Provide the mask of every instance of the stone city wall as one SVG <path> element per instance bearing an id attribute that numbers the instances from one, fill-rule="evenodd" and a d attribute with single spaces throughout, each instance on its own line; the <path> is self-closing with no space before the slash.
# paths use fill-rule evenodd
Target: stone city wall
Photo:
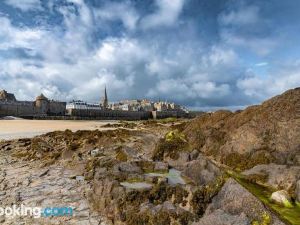
<path id="1" fill-rule="evenodd" d="M 1 102 L 0 100 L 0 116 L 30 116 L 35 114 L 36 113 L 35 106 L 33 102 Z"/>
<path id="2" fill-rule="evenodd" d="M 36 106 L 36 102 L 22 101 L 9 102 L 5 101 L 0 101 L 0 115 L 1 117 L 8 116 L 25 117 L 29 116 L 44 115 L 50 115 L 61 116 L 65 115 L 66 107 L 66 103 L 62 102 L 60 102 L 50 101 L 47 105 L 47 111 L 46 111 L 42 108 Z"/>
<path id="3" fill-rule="evenodd" d="M 152 118 L 152 116 L 151 112 L 133 111 L 121 111 L 113 110 L 83 109 L 68 109 L 67 111 L 67 115 L 74 117 L 85 118 L 109 120 L 145 120 L 151 118 Z"/>

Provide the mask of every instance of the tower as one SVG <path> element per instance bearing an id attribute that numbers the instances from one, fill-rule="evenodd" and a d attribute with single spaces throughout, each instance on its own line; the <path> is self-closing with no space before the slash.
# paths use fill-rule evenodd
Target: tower
<path id="1" fill-rule="evenodd" d="M 48 113 L 49 109 L 49 100 L 42 94 L 36 98 L 35 105 L 37 109 L 39 114 L 43 114 L 44 115 Z"/>
<path id="2" fill-rule="evenodd" d="M 105 85 L 104 93 L 104 97 L 103 97 L 101 105 L 102 105 L 103 109 L 107 109 L 108 107 L 108 100 L 106 87 Z"/>

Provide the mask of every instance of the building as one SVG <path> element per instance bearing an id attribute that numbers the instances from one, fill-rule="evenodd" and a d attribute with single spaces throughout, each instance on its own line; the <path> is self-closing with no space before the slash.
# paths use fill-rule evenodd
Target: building
<path id="1" fill-rule="evenodd" d="M 105 85 L 104 96 L 100 104 L 104 110 L 108 109 L 108 100 L 106 87 Z"/>
<path id="2" fill-rule="evenodd" d="M 66 111 L 66 103 L 52 100 L 50 100 L 42 94 L 36 97 L 35 101 L 19 101 L 15 98 L 14 94 L 8 92 L 3 89 L 0 93 L 0 116 L 10 116 L 25 117 L 48 116 L 64 116 Z"/>

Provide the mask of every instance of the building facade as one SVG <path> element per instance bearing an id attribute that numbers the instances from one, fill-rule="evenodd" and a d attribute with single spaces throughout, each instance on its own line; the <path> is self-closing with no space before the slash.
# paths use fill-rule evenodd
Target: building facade
<path id="1" fill-rule="evenodd" d="M 46 116 L 64 116 L 66 111 L 66 102 L 62 102 L 51 100 L 47 98 L 42 94 L 35 99 L 35 101 L 19 101 L 15 98 L 14 94 L 8 92 L 3 89 L 0 93 L 0 116 L 10 116 L 23 117 Z"/>

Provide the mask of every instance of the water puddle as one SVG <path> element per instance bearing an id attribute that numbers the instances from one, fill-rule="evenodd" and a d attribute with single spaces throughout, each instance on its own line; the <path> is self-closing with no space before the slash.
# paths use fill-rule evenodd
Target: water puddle
<path id="1" fill-rule="evenodd" d="M 150 173 L 146 174 L 146 176 L 157 177 L 166 177 L 170 185 L 183 184 L 181 185 L 186 184 L 185 180 L 182 178 L 181 173 L 181 172 L 175 169 L 170 169 L 168 173 Z"/>

